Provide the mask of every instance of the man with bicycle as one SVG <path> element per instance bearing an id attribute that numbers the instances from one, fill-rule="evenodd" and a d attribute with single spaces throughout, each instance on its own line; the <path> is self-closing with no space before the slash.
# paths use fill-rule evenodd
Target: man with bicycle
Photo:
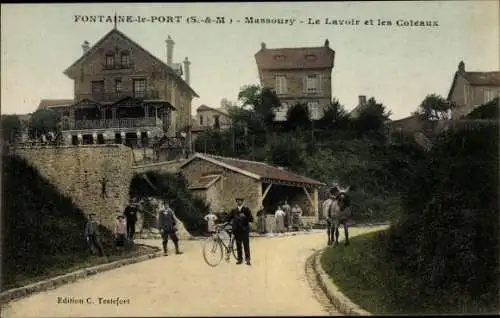
<path id="1" fill-rule="evenodd" d="M 237 264 L 242 264 L 243 259 L 242 254 L 242 244 L 244 250 L 245 256 L 245 260 L 247 265 L 251 265 L 250 258 L 250 248 L 249 239 L 250 229 L 250 225 L 253 221 L 253 217 L 249 208 L 243 205 L 244 199 L 240 198 L 236 198 L 237 207 L 232 210 L 229 217 L 229 220 L 232 224 L 232 232 L 236 241 L 237 253 Z"/>

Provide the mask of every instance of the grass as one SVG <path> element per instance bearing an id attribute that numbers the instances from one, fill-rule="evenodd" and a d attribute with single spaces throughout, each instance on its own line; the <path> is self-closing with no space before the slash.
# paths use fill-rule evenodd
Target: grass
<path id="1" fill-rule="evenodd" d="M 458 314 L 469 313 L 469 314 L 498 312 L 498 299 L 492 295 L 488 295 L 480 302 L 476 299 L 466 299 L 447 290 L 434 290 L 425 297 L 416 292 L 418 278 L 410 276 L 410 273 L 399 272 L 395 269 L 391 260 L 385 253 L 385 245 L 386 231 L 377 231 L 352 238 L 349 246 L 340 245 L 336 247 L 327 248 L 322 256 L 321 263 L 324 269 L 331 278 L 334 284 L 352 301 L 364 309 L 376 315 L 421 314 Z"/>
<path id="2" fill-rule="evenodd" d="M 70 273 L 79 270 L 124 259 L 136 257 L 156 252 L 160 250 L 159 248 L 139 244 L 135 244 L 131 250 L 126 251 L 114 249 L 107 251 L 106 256 L 102 257 L 95 256 L 88 253 L 68 255 L 51 256 L 50 264 L 58 264 L 56 265 L 43 267 L 36 273 L 26 273 L 18 274 L 12 279 L 8 279 L 12 282 L 4 282 L 2 285 L 2 291 L 15 288 L 21 287 L 54 277 Z"/>

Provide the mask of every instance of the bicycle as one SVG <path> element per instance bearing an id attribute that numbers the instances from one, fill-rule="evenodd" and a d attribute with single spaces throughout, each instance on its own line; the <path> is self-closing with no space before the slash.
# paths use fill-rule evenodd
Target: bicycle
<path id="1" fill-rule="evenodd" d="M 205 261 L 209 266 L 214 267 L 220 264 L 224 255 L 225 250 L 225 258 L 227 263 L 230 259 L 231 253 L 235 259 L 237 259 L 236 244 L 232 232 L 231 226 L 228 223 L 220 225 L 216 225 L 216 231 L 210 238 L 205 241 L 203 248 L 203 256 Z M 220 235 L 224 232 L 229 235 L 229 241 L 226 246 L 225 240 Z M 214 261 L 209 260 L 209 256 L 215 256 Z"/>

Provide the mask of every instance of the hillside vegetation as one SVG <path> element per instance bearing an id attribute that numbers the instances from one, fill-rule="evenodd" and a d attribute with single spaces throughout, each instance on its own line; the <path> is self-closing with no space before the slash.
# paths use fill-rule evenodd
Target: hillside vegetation
<path id="1" fill-rule="evenodd" d="M 8 289 L 47 277 L 58 275 L 81 266 L 89 266 L 136 254 L 143 248 L 138 246 L 124 255 L 116 254 L 113 234 L 101 225 L 101 231 L 106 258 L 99 258 L 91 256 L 84 236 L 84 229 L 86 222 L 86 215 L 73 203 L 71 199 L 60 194 L 58 190 L 22 159 L 4 154 L 2 158 L 2 223 L 3 227 L 2 236 L 2 290 Z"/>
<path id="2" fill-rule="evenodd" d="M 204 201 L 193 196 L 187 188 L 187 182 L 181 174 L 175 174 L 151 172 L 135 175 L 130 186 L 130 196 L 140 199 L 148 197 L 155 197 L 170 200 L 170 205 L 179 219 L 184 225 L 187 231 L 193 235 L 199 235 L 203 233 L 205 228 L 205 222 L 203 218 L 209 210 L 209 206 Z"/>
<path id="3" fill-rule="evenodd" d="M 239 96 L 244 107 L 228 107 L 234 125 L 228 130 L 210 130 L 196 138 L 195 151 L 267 162 L 324 182 L 330 185 L 335 182 L 351 186 L 352 205 L 352 219 L 357 222 L 389 220 L 400 211 L 401 207 L 399 194 L 405 186 L 406 175 L 412 172 L 413 167 L 423 151 L 412 143 L 404 146 L 388 146 L 385 139 L 383 122 L 388 118 L 390 112 L 373 98 L 369 99 L 367 106 L 355 120 L 349 117 L 343 107 L 334 100 L 322 119 L 314 121 L 310 120 L 306 105 L 297 104 L 288 111 L 288 120 L 284 122 L 273 122 L 268 110 L 279 107 L 279 101 L 272 97 L 272 92 L 265 89 L 259 90 L 252 87 L 243 89 Z"/>

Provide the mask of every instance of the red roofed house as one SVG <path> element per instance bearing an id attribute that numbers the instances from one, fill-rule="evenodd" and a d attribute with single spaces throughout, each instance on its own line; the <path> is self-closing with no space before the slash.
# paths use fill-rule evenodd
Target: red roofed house
<path id="1" fill-rule="evenodd" d="M 199 95 L 190 87 L 190 63 L 187 58 L 183 61 L 184 71 L 179 63 L 173 63 L 173 41 L 169 36 L 166 41 L 167 51 L 166 61 L 154 56 L 115 27 L 92 46 L 86 41 L 82 44 L 83 54 L 63 72 L 74 82 L 74 98 L 61 100 L 42 100 L 38 109 L 54 109 L 62 114 L 62 134 L 66 143 L 81 144 L 106 143 L 125 143 L 131 145 L 147 145 L 155 138 L 182 136 L 189 138 L 191 122 L 191 100 Z"/>
<path id="2" fill-rule="evenodd" d="M 180 166 L 180 170 L 187 180 L 191 190 L 196 195 L 206 200 L 211 206 L 212 211 L 218 213 L 222 210 L 227 212 L 235 206 L 235 199 L 240 197 L 245 199 L 247 205 L 255 216 L 261 203 L 268 213 L 274 213 L 278 204 L 285 200 L 290 204 L 298 203 L 303 211 L 303 221 L 307 223 L 316 223 L 319 219 L 318 188 L 324 186 L 324 183 L 314 180 L 266 163 L 205 154 L 197 153 Z"/>
<path id="3" fill-rule="evenodd" d="M 452 110 L 451 115 L 452 119 L 456 119 L 463 117 L 472 112 L 475 108 L 492 100 L 495 98 L 500 96 L 500 71 L 486 72 L 469 72 L 465 71 L 465 65 L 462 60 L 458 65 L 458 69 L 455 74 L 448 96 L 447 100 L 455 103 L 456 107 Z"/>
<path id="4" fill-rule="evenodd" d="M 261 50 L 255 54 L 256 63 L 258 68 L 261 86 L 274 89 L 282 102 L 282 107 L 276 114 L 276 120 L 281 121 L 286 119 L 286 114 L 289 107 L 293 106 L 298 102 L 307 103 L 312 119 L 321 119 L 324 110 L 331 102 L 332 97 L 331 82 L 331 75 L 334 65 L 335 52 L 329 46 L 329 41 L 326 40 L 324 46 L 316 47 L 284 48 L 271 49 L 267 48 L 265 43 L 261 43 Z"/>

